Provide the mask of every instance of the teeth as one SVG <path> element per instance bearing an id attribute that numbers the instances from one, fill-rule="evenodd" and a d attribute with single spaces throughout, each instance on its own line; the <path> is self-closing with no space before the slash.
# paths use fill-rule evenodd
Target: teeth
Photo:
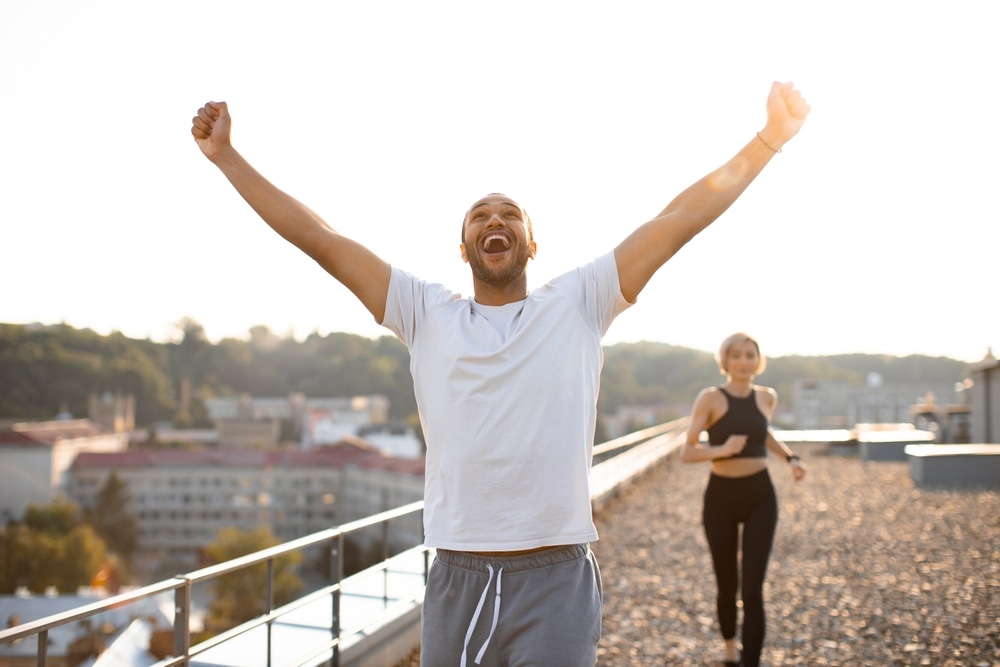
<path id="1" fill-rule="evenodd" d="M 499 241 L 503 245 L 504 249 L 508 249 L 510 246 L 510 242 L 506 235 L 496 233 L 488 235 L 483 241 L 481 246 L 486 249 L 491 243 L 495 241 Z"/>

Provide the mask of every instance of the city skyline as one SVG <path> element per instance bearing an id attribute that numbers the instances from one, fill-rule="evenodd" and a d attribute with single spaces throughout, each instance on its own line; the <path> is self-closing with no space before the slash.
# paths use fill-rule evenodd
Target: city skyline
<path id="1" fill-rule="evenodd" d="M 6 252 L 0 267 L 0 322 L 58 324 L 161 341 L 172 338 L 184 317 L 200 323 L 211 340 L 245 336 L 258 324 L 281 336 L 342 331 L 372 337 L 387 335 L 348 291 L 268 229 L 198 150 L 189 133 L 190 119 L 207 100 L 226 100 L 233 114 L 235 146 L 267 177 L 395 265 L 468 294 L 472 283 L 458 252 L 458 228 L 467 205 L 487 192 L 502 191 L 524 204 L 535 224 L 540 253 L 528 270 L 532 286 L 609 250 L 689 184 L 727 160 L 761 128 L 771 80 L 792 80 L 814 108 L 803 129 L 728 212 L 668 263 L 609 332 L 605 344 L 648 340 L 712 351 L 733 330 L 757 336 L 767 356 L 863 353 L 944 356 L 972 362 L 1000 349 L 1000 319 L 992 302 L 998 232 L 992 198 L 1000 133 L 985 115 L 1000 95 L 988 82 L 1000 53 L 986 6 L 964 0 L 947 6 L 896 2 L 803 7 L 790 2 L 677 6 L 639 2 L 614 7 L 507 2 L 502 11 L 456 2 L 366 5 L 185 2 L 152 7 L 119 1 L 33 3 L 15 0 L 0 6 L 0 81 L 8 100 L 0 119 L 12 131 L 0 142 L 0 243 Z"/>

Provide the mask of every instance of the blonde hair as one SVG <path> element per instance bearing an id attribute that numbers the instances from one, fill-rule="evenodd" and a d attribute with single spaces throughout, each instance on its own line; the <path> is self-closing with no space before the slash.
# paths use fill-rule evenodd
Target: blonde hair
<path id="1" fill-rule="evenodd" d="M 754 373 L 756 375 L 763 373 L 766 367 L 766 357 L 761 353 L 759 344 L 754 338 L 743 332 L 738 332 L 729 336 L 722 342 L 716 355 L 716 361 L 720 371 L 724 375 L 728 375 L 728 371 L 725 365 L 725 361 L 731 348 L 742 343 L 749 342 L 753 344 L 757 352 L 759 360 L 757 367 Z"/>

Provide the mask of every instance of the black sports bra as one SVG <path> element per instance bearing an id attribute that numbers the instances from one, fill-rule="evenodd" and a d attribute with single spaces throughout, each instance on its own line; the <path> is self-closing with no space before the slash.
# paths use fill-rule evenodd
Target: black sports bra
<path id="1" fill-rule="evenodd" d="M 729 458 L 766 457 L 766 441 L 769 424 L 767 418 L 756 405 L 756 388 L 745 398 L 733 396 L 720 386 L 719 390 L 727 397 L 728 409 L 720 419 L 707 429 L 710 446 L 722 446 L 731 435 L 748 435 L 747 443 L 741 452 Z"/>

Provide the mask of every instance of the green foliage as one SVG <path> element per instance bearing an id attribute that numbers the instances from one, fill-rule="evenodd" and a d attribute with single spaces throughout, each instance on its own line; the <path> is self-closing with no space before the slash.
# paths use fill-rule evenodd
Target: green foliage
<path id="1" fill-rule="evenodd" d="M 76 416 L 86 415 L 86 402 L 91 392 L 135 393 L 138 425 L 145 426 L 168 420 L 181 427 L 211 427 L 204 403 L 207 398 L 248 393 L 255 396 L 285 396 L 297 392 L 313 398 L 381 394 L 390 399 L 390 419 L 415 423 L 416 408 L 407 349 L 392 335 L 373 339 L 345 333 L 312 334 L 302 341 L 276 336 L 263 326 L 252 327 L 246 340 L 229 338 L 214 344 L 207 340 L 202 326 L 189 318 L 178 323 L 179 339 L 165 344 L 128 339 L 118 333 L 106 336 L 62 325 L 39 327 L 0 324 L 0 418 L 49 419 L 65 404 Z M 678 405 L 690 405 L 700 388 L 723 381 L 710 352 L 653 342 L 622 343 L 606 348 L 599 407 L 600 415 L 613 414 L 619 407 L 661 405 L 675 413 Z M 886 382 L 922 380 L 932 384 L 959 382 L 966 378 L 967 364 L 958 360 L 920 356 L 898 357 L 859 354 L 818 357 L 772 357 L 760 382 L 776 388 L 781 396 L 791 397 L 794 382 L 804 379 L 862 381 L 871 371 L 881 374 Z"/>
<path id="2" fill-rule="evenodd" d="M 252 327 L 248 340 L 226 339 L 212 345 L 197 322 L 186 318 L 179 323 L 180 340 L 162 344 L 126 338 L 118 332 L 107 337 L 64 325 L 44 326 L 0 325 L 0 395 L 0 418 L 50 420 L 64 406 L 75 416 L 86 416 L 91 393 L 133 393 L 136 398 L 136 423 L 145 427 L 160 421 L 171 421 L 182 427 L 211 427 L 204 399 L 248 393 L 257 396 L 285 396 L 298 392 L 315 398 L 381 394 L 390 398 L 390 419 L 404 421 L 416 413 L 407 349 L 396 339 L 389 335 L 375 340 L 350 334 L 311 335 L 303 342 L 275 336 L 264 326 Z"/>
<path id="3" fill-rule="evenodd" d="M 82 523 L 80 509 L 76 504 L 63 498 L 59 498 L 50 504 L 46 505 L 29 504 L 26 509 L 23 522 L 30 530 L 56 537 L 67 534 Z"/>
<path id="4" fill-rule="evenodd" d="M 711 353 L 661 343 L 641 342 L 637 343 L 625 343 L 606 348 L 599 406 L 600 414 L 609 414 L 624 406 L 645 406 L 692 402 L 695 393 L 703 387 L 716 381 L 720 378 Z"/>
<path id="5" fill-rule="evenodd" d="M 265 612 L 267 584 L 267 565 L 263 562 L 219 577 L 212 582 L 213 601 L 210 606 L 210 624 L 217 629 L 225 629 L 259 616 Z M 216 540 L 204 550 L 214 563 L 220 563 L 262 550 L 279 543 L 268 527 L 263 526 L 251 531 L 243 531 L 236 528 L 221 529 Z M 301 561 L 301 553 L 290 553 L 276 558 L 274 562 L 274 603 L 276 607 L 296 598 L 303 587 L 303 583 L 296 573 L 296 567 Z"/>
<path id="6" fill-rule="evenodd" d="M 659 343 L 640 342 L 620 344 L 606 348 L 599 408 L 601 415 L 612 414 L 622 406 L 690 405 L 701 388 L 724 382 L 712 353 Z M 853 354 L 816 357 L 791 356 L 768 358 L 766 370 L 759 378 L 760 383 L 774 387 L 785 400 L 792 396 L 795 382 L 804 379 L 845 381 L 863 383 L 869 373 L 876 372 L 887 382 L 922 381 L 930 384 L 960 382 L 967 377 L 968 363 L 941 357 L 912 356 L 901 358 L 885 355 Z"/>
<path id="7" fill-rule="evenodd" d="M 18 586 L 25 586 L 38 594 L 51 585 L 61 592 L 71 592 L 82 586 L 90 585 L 106 560 L 108 553 L 103 542 L 89 526 L 80 522 L 79 513 L 76 507 L 62 501 L 49 506 L 29 506 L 24 523 L 12 523 L 0 531 L 0 593 L 11 594 Z"/>
<path id="8" fill-rule="evenodd" d="M 113 470 L 96 496 L 94 506 L 87 514 L 88 522 L 103 540 L 111 552 L 119 557 L 126 563 L 130 563 L 137 545 L 138 527 L 138 519 L 126 511 L 131 497 L 127 485 Z"/>
<path id="9" fill-rule="evenodd" d="M 81 525 L 69 533 L 62 541 L 62 548 L 59 552 L 59 558 L 63 564 L 56 570 L 59 576 L 56 585 L 59 590 L 66 591 L 74 591 L 78 586 L 91 584 L 94 580 L 95 576 L 101 569 L 108 557 L 106 546 L 89 525 Z"/>
<path id="10" fill-rule="evenodd" d="M 77 416 L 86 416 L 91 393 L 133 393 L 136 398 L 137 419 L 141 424 L 171 411 L 173 391 L 165 366 L 166 359 L 161 346 L 129 339 L 118 333 L 103 337 L 87 329 L 80 330 L 64 325 L 37 327 L 0 324 L 0 376 L 5 379 L 0 385 L 0 416 L 28 420 L 50 420 L 64 407 Z"/>

